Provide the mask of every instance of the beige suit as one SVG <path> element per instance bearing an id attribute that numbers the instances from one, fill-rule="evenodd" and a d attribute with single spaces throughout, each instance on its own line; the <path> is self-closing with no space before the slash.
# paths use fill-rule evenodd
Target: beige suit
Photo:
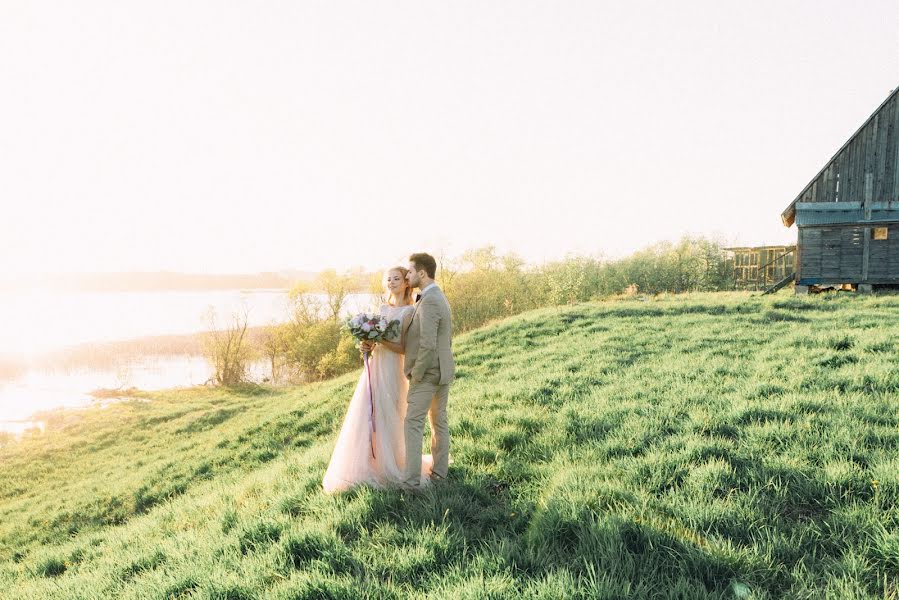
<path id="1" fill-rule="evenodd" d="M 405 421 L 406 469 L 406 485 L 416 489 L 420 484 L 421 460 L 421 445 L 425 415 L 428 415 L 431 427 L 431 449 L 434 461 L 431 474 L 435 478 L 446 478 L 448 469 L 450 443 L 447 412 L 449 387 L 454 378 L 455 368 L 452 352 L 452 326 L 450 306 L 442 290 L 434 286 L 425 291 L 417 305 L 406 334 L 405 347 L 404 369 L 410 383 Z"/>

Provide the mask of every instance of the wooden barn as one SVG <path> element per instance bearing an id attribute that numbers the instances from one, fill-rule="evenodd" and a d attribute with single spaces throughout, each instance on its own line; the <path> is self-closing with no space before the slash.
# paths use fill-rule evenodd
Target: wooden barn
<path id="1" fill-rule="evenodd" d="M 874 286 L 899 284 L 899 87 L 888 97 L 780 215 L 787 228 L 795 222 L 798 230 L 795 283 L 797 293 L 807 292 L 810 286 L 852 285 L 860 291 L 870 291 Z"/>

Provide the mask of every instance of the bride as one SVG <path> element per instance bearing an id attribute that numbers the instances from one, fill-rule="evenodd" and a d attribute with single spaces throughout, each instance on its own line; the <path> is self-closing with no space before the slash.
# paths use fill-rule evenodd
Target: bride
<path id="1" fill-rule="evenodd" d="M 381 312 L 389 321 L 398 320 L 401 324 L 399 336 L 379 343 L 374 348 L 369 361 L 370 369 L 364 369 L 349 404 L 345 418 L 323 480 L 323 489 L 329 493 L 343 491 L 360 484 L 366 484 L 374 487 L 399 486 L 404 481 L 405 457 L 404 426 L 408 387 L 408 382 L 403 371 L 405 333 L 411 321 L 414 310 L 412 291 L 406 280 L 407 268 L 395 267 L 385 272 L 385 286 L 389 296 L 388 303 L 381 306 Z M 431 456 L 425 455 L 422 462 L 422 484 L 426 483 L 431 467 Z M 373 414 L 374 434 L 370 434 L 369 415 L 369 389 L 373 391 Z"/>

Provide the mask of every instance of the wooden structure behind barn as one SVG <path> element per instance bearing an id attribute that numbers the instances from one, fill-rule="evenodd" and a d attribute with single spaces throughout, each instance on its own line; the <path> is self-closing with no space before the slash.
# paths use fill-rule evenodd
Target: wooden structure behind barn
<path id="1" fill-rule="evenodd" d="M 746 290 L 755 290 L 766 289 L 788 276 L 791 280 L 795 270 L 794 262 L 795 252 L 795 246 L 781 246 L 772 246 L 729 247 L 724 249 L 727 267 L 731 271 L 735 289 Z"/>
<path id="2" fill-rule="evenodd" d="M 780 215 L 787 228 L 796 222 L 798 233 L 795 280 L 797 293 L 807 292 L 809 287 L 848 284 L 858 286 L 859 291 L 870 291 L 875 285 L 899 285 L 899 87 L 888 97 Z"/>

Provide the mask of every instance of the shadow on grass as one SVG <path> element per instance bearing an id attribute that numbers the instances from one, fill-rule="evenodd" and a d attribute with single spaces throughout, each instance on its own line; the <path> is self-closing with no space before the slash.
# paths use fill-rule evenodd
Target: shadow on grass
<path id="1" fill-rule="evenodd" d="M 561 572 L 569 573 L 577 589 L 570 590 L 572 597 L 616 597 L 590 595 L 596 589 L 595 573 L 603 573 L 604 583 L 631 590 L 634 598 L 656 597 L 670 588 L 692 589 L 691 598 L 720 597 L 740 576 L 753 570 L 741 556 L 712 551 L 699 534 L 671 524 L 667 517 L 626 517 L 618 512 L 621 506 L 637 502 L 630 493 L 611 491 L 610 504 L 582 503 L 564 494 L 537 505 L 520 499 L 513 482 L 463 468 L 453 468 L 450 479 L 415 497 L 393 490 L 356 489 L 343 495 L 343 499 L 357 510 L 345 510 L 333 531 L 306 533 L 285 543 L 284 550 L 293 568 L 318 570 L 330 577 L 349 576 L 366 585 L 374 581 L 389 581 L 399 588 L 428 592 L 435 581 L 456 585 L 504 574 L 514 575 L 519 591 L 540 589 Z M 787 586 L 787 581 L 769 582 L 777 587 Z"/>

